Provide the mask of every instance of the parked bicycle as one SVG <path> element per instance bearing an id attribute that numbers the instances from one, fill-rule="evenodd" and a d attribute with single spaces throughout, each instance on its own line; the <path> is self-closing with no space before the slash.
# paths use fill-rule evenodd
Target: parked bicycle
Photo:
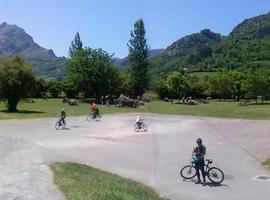
<path id="1" fill-rule="evenodd" d="M 57 130 L 62 129 L 66 129 L 67 125 L 67 123 L 65 119 L 62 119 L 61 121 L 61 119 L 57 121 L 55 125 L 55 129 Z"/>
<path id="2" fill-rule="evenodd" d="M 213 160 L 211 159 L 206 159 L 205 162 L 206 162 L 205 167 L 205 174 L 211 182 L 215 184 L 219 184 L 223 182 L 224 178 L 224 174 L 222 170 L 216 167 L 210 167 L 210 166 L 213 162 Z M 189 165 L 185 166 L 180 170 L 180 174 L 182 178 L 187 179 L 193 179 L 196 175 L 195 162 L 192 158 Z"/>

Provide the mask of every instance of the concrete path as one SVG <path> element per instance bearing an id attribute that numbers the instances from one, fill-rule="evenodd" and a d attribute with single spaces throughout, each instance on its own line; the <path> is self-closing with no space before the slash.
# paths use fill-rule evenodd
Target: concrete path
<path id="1" fill-rule="evenodd" d="M 161 195 L 174 200 L 241 200 L 268 199 L 270 195 L 270 181 L 263 181 L 255 180 L 255 176 L 262 175 L 270 176 L 270 172 L 262 167 L 259 162 L 270 156 L 270 123 L 266 121 L 260 121 L 183 116 L 173 116 L 145 114 L 144 117 L 149 129 L 148 133 L 134 133 L 133 125 L 136 118 L 136 114 L 117 114 L 113 115 L 105 115 L 100 122 L 87 122 L 84 117 L 75 117 L 67 119 L 70 130 L 54 130 L 55 119 L 21 120 L 14 120 L 0 121 L 0 171 L 0 200 L 15 200 L 62 200 L 63 196 L 52 183 L 52 174 L 46 164 L 57 161 L 69 161 L 88 164 L 144 183 L 156 189 Z M 183 181 L 179 175 L 180 168 L 189 162 L 193 145 L 197 137 L 202 137 L 207 148 L 207 157 L 214 160 L 213 166 L 221 167 L 225 174 L 225 180 L 221 186 L 215 187 L 210 184 L 206 186 L 193 184 L 195 180 L 189 181 Z"/>

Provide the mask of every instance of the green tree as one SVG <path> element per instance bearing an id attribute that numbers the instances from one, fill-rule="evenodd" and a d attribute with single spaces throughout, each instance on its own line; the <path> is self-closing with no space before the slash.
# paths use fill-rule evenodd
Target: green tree
<path id="1" fill-rule="evenodd" d="M 159 80 L 161 81 L 157 82 L 156 87 L 155 89 L 159 97 L 159 98 L 164 99 L 166 97 L 172 96 L 170 95 L 170 91 L 166 82 L 166 80 Z"/>
<path id="2" fill-rule="evenodd" d="M 128 59 L 129 57 L 129 71 L 131 75 L 131 81 L 133 94 L 132 94 L 134 97 L 143 95 L 148 85 L 149 79 L 147 72 L 148 72 L 148 52 L 149 46 L 148 48 L 147 42 L 145 38 L 145 33 L 144 23 L 142 19 L 140 19 L 135 22 L 133 31 L 131 31 L 131 37 L 128 44 L 129 52 Z"/>
<path id="3" fill-rule="evenodd" d="M 190 74 L 189 74 L 187 78 L 188 78 L 190 84 L 190 88 L 189 95 L 190 95 L 195 98 L 205 98 L 204 92 L 207 88 L 207 84 L 208 76 L 202 76 L 202 77 Z"/>
<path id="4" fill-rule="evenodd" d="M 34 82 L 34 77 L 32 73 L 31 67 L 20 57 L 18 56 L 14 56 L 16 57 L 12 57 L 2 58 L 0 61 L 0 96 L 1 100 L 3 100 L 7 103 L 7 107 L 9 112 L 16 112 L 17 110 L 17 105 L 20 100 L 28 97 L 31 95 L 33 86 L 35 81 Z"/>
<path id="5" fill-rule="evenodd" d="M 186 96 L 189 91 L 190 87 L 190 85 L 185 75 L 183 75 L 179 72 L 178 71 L 174 71 L 169 74 L 167 78 L 167 84 L 170 92 L 173 97 L 175 97 L 180 100 L 183 96 Z"/>
<path id="6" fill-rule="evenodd" d="M 59 81 L 54 80 L 50 80 L 48 83 L 48 90 L 53 98 L 56 98 L 61 94 L 62 90 L 62 83 Z"/>
<path id="7" fill-rule="evenodd" d="M 39 77 L 35 78 L 35 85 L 33 93 L 33 96 L 36 98 L 43 98 L 47 96 L 48 88 L 48 83 L 46 79 L 42 77 Z"/>
<path id="8" fill-rule="evenodd" d="M 104 95 L 112 95 L 116 93 L 121 84 L 121 80 L 119 70 L 113 65 L 111 61 L 111 57 L 105 50 L 99 49 L 83 48 L 77 52 L 77 54 L 72 57 L 68 60 L 67 80 L 71 81 L 79 90 L 81 92 L 83 92 L 85 97 L 94 97 L 99 98 Z"/>
<path id="9" fill-rule="evenodd" d="M 245 81 L 244 80 L 241 86 L 242 90 L 245 91 L 247 99 L 248 98 L 256 99 L 255 100 L 257 104 L 257 97 L 260 96 L 262 101 L 262 104 L 266 96 L 269 96 L 270 92 L 270 86 L 269 73 L 267 73 L 263 70 L 256 70 L 254 67 L 246 72 L 247 73 Z"/>
<path id="10" fill-rule="evenodd" d="M 211 95 L 215 97 L 222 98 L 225 100 L 226 98 L 231 97 L 232 91 L 231 85 L 231 81 L 229 76 L 227 72 L 218 72 L 218 73 L 210 77 L 209 78 L 207 84 L 208 86 L 206 91 L 205 92 L 207 95 Z"/>
<path id="11" fill-rule="evenodd" d="M 69 49 L 69 56 L 71 57 L 75 55 L 78 51 L 82 49 L 83 44 L 80 38 L 79 32 L 77 32 L 75 36 L 74 41 L 73 40 Z"/>
<path id="12" fill-rule="evenodd" d="M 62 83 L 63 88 L 63 92 L 65 93 L 68 98 L 76 98 L 74 97 L 78 96 L 78 92 L 79 94 L 77 86 L 72 82 L 66 79 L 66 81 L 65 79 Z"/>
<path id="13" fill-rule="evenodd" d="M 238 102 L 243 94 L 244 96 L 244 91 L 242 89 L 242 84 L 245 79 L 245 76 L 243 72 L 239 70 L 233 70 L 228 72 L 228 76 L 230 80 L 230 89 L 234 98 L 235 98 Z"/>

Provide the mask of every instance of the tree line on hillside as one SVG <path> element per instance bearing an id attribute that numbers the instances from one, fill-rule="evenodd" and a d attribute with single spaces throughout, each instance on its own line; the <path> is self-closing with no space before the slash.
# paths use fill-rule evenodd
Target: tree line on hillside
<path id="1" fill-rule="evenodd" d="M 129 71 L 126 75 L 118 69 L 112 62 L 112 56 L 107 52 L 101 48 L 95 49 L 88 47 L 83 47 L 83 43 L 78 32 L 71 44 L 67 61 L 67 71 L 66 75 L 62 81 L 50 80 L 40 77 L 34 77 L 31 66 L 27 63 L 18 55 L 6 57 L 0 59 L 0 99 L 6 103 L 9 112 L 13 112 L 17 111 L 17 104 L 21 99 L 32 98 L 39 98 L 48 97 L 48 93 L 52 97 L 57 97 L 63 93 L 70 98 L 81 96 L 85 98 L 94 98 L 99 99 L 105 95 L 113 97 L 118 96 L 122 93 L 132 97 L 142 96 L 147 88 L 149 79 L 147 75 L 148 63 L 147 59 L 148 47 L 145 35 L 144 20 L 140 19 L 135 22 L 133 31 L 131 31 L 130 38 L 128 45 L 129 53 Z"/>
<path id="2" fill-rule="evenodd" d="M 259 68 L 263 68 L 270 67 L 270 11 L 269 13 L 251 18 L 245 20 L 236 26 L 227 36 L 223 36 L 208 29 L 201 30 L 200 32 L 191 34 L 183 37 L 169 45 L 162 54 L 152 58 L 149 58 L 149 71 L 151 75 L 157 76 L 161 73 L 167 73 L 176 70 L 180 70 L 185 68 L 193 72 L 197 71 L 204 72 L 209 72 L 218 71 L 226 69 L 250 68 L 254 67 Z"/>
<path id="3" fill-rule="evenodd" d="M 257 100 L 259 97 L 262 101 L 270 98 L 270 70 L 267 70 L 259 68 L 252 68 L 248 69 L 226 70 L 222 71 L 202 74 L 198 73 L 197 74 L 175 71 L 174 71 L 165 76 L 163 76 L 160 80 L 156 81 L 156 90 L 160 98 L 164 98 L 166 97 L 171 98 L 180 99 L 184 97 L 191 96 L 195 98 L 204 98 L 209 97 L 220 99 L 233 99 L 237 101 L 241 99 L 255 99 L 257 104 Z"/>

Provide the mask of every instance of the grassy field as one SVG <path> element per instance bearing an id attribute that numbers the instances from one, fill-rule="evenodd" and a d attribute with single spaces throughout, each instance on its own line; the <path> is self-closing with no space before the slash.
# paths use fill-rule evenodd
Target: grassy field
<path id="1" fill-rule="evenodd" d="M 270 169 L 270 158 L 266 160 L 262 163 L 262 164 Z"/>
<path id="2" fill-rule="evenodd" d="M 122 178 L 119 176 L 106 172 L 100 170 L 89 166 L 72 163 L 55 163 L 50 165 L 51 168 L 54 174 L 54 182 L 60 189 L 64 194 L 67 200 L 108 200 L 119 200 L 123 199 L 128 200 L 141 200 L 145 199 L 150 200 L 166 200 L 161 198 L 150 188 L 141 184 L 128 179 Z"/>
<path id="3" fill-rule="evenodd" d="M 238 102 L 234 102 L 212 101 L 208 104 L 200 104 L 192 106 L 177 104 L 176 103 L 172 104 L 167 102 L 159 101 L 156 100 L 151 102 L 140 108 L 121 108 L 114 106 L 99 105 L 102 114 L 111 113 L 136 112 L 154 113 L 165 114 L 186 115 L 205 116 L 227 118 L 259 119 L 270 119 L 270 107 L 269 102 L 265 104 L 252 105 L 244 106 L 240 106 Z M 35 103 L 20 102 L 18 107 L 19 111 L 18 113 L 9 113 L 5 111 L 5 107 L 4 102 L 0 103 L 0 119 L 18 119 L 33 118 L 52 117 L 56 117 L 61 108 L 65 108 L 67 116 L 74 116 L 85 115 L 89 112 L 90 106 L 86 103 L 80 103 L 76 106 L 71 106 L 67 104 L 62 103 L 62 99 L 51 99 L 47 100 L 39 99 L 35 99 Z"/>

